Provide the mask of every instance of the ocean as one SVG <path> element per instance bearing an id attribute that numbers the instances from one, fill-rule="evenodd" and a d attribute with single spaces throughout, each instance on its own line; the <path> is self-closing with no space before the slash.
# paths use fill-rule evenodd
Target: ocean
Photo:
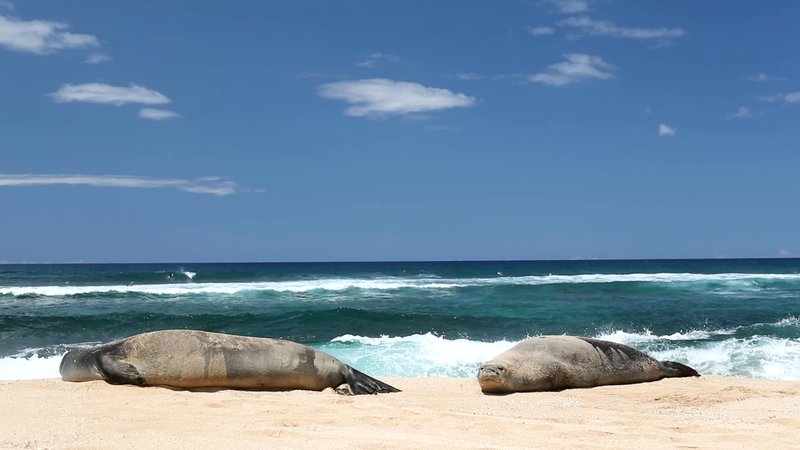
<path id="1" fill-rule="evenodd" d="M 58 367 L 62 354 L 74 347 L 101 343 L 144 332 L 165 329 L 192 329 L 293 340 L 318 348 L 371 375 L 423 377 L 433 376 L 474 377 L 480 364 L 526 338 L 546 334 L 571 334 L 605 339 L 633 346 L 659 359 L 683 362 L 705 374 L 752 377 L 782 380 L 800 380 L 800 259 L 718 259 L 710 260 L 404 262 L 334 263 L 249 263 L 0 265 L 0 380 L 59 377 Z"/>

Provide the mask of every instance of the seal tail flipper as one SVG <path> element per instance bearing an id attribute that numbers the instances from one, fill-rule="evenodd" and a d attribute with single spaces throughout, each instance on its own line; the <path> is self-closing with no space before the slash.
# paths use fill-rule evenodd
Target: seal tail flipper
<path id="1" fill-rule="evenodd" d="M 355 369 L 351 368 L 351 374 L 346 381 L 350 388 L 353 395 L 400 392 L 400 390 L 365 374 Z"/>
<path id="2" fill-rule="evenodd" d="M 687 377 L 692 376 L 699 377 L 700 375 L 696 370 L 690 367 L 680 363 L 671 361 L 662 361 L 661 364 L 666 370 L 669 374 L 668 377 Z"/>

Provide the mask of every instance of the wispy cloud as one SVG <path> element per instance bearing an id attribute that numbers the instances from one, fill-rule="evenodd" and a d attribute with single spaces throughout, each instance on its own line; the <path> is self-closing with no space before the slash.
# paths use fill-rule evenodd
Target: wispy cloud
<path id="1" fill-rule="evenodd" d="M 613 77 L 612 71 L 615 67 L 605 62 L 601 57 L 584 54 L 573 53 L 563 55 L 566 61 L 554 64 L 548 66 L 545 72 L 535 74 L 527 77 L 528 81 L 541 83 L 552 86 L 560 87 L 570 84 L 596 79 L 608 79 Z"/>
<path id="2" fill-rule="evenodd" d="M 529 33 L 534 36 L 540 37 L 541 36 L 551 35 L 555 33 L 555 29 L 551 27 L 547 26 L 540 26 L 538 27 L 530 28 Z"/>
<path id="3" fill-rule="evenodd" d="M 780 257 L 784 258 L 786 257 L 790 257 L 793 255 L 786 249 L 781 249 L 777 252 L 777 256 Z"/>
<path id="4" fill-rule="evenodd" d="M 670 39 L 684 36 L 686 33 L 682 28 L 669 28 L 661 27 L 655 28 L 621 27 L 616 25 L 608 21 L 595 20 L 585 16 L 579 17 L 570 17 L 558 22 L 558 25 L 564 27 L 570 27 L 578 29 L 580 34 L 591 36 L 601 36 L 642 40 L 655 39 L 664 41 Z"/>
<path id="5" fill-rule="evenodd" d="M 751 112 L 750 112 L 749 108 L 748 108 L 744 106 L 740 106 L 736 112 L 732 113 L 727 116 L 728 119 L 742 119 L 751 118 L 752 116 Z"/>
<path id="6" fill-rule="evenodd" d="M 345 110 L 345 114 L 358 117 L 398 115 L 405 115 L 461 107 L 469 107 L 475 104 L 476 98 L 464 94 L 454 93 L 446 89 L 427 87 L 417 83 L 397 81 L 386 79 L 366 79 L 362 80 L 334 82 L 321 85 L 318 90 L 318 94 L 325 98 L 344 101 L 353 105 Z"/>
<path id="7" fill-rule="evenodd" d="M 570 14 L 583 13 L 589 11 L 589 0 L 544 0 L 544 3 L 554 6 L 557 12 L 563 14 Z"/>
<path id="8" fill-rule="evenodd" d="M 780 93 L 782 94 L 776 94 L 769 96 L 761 97 L 761 101 L 774 102 L 781 101 L 787 103 L 800 103 L 800 91 L 786 94 Z"/>
<path id="9" fill-rule="evenodd" d="M 10 1 L 4 0 L 0 0 L 0 10 L 4 9 L 13 11 L 15 9 L 14 5 Z"/>
<path id="10" fill-rule="evenodd" d="M 800 103 L 800 92 L 793 92 L 795 93 L 790 93 L 785 95 L 784 97 L 784 101 L 788 103 Z"/>
<path id="11" fill-rule="evenodd" d="M 94 176 L 88 175 L 45 174 L 0 174 L 0 187 L 44 186 L 51 185 L 62 185 L 129 188 L 170 188 L 192 193 L 217 195 L 222 196 L 229 195 L 242 191 L 235 182 L 216 177 L 206 177 L 193 180 L 166 178 L 158 178 L 131 176 L 103 175 Z"/>
<path id="12" fill-rule="evenodd" d="M 316 72 L 302 72 L 294 76 L 297 78 L 304 79 L 326 78 L 330 78 L 333 76 L 325 74 Z"/>
<path id="13" fill-rule="evenodd" d="M 769 75 L 764 73 L 757 73 L 747 78 L 748 80 L 756 82 L 767 82 L 782 81 L 786 81 L 787 78 L 779 76 Z"/>
<path id="14" fill-rule="evenodd" d="M 78 84 L 77 85 L 65 84 L 61 86 L 59 90 L 53 93 L 49 94 L 55 102 L 80 102 L 106 104 L 120 105 L 132 103 L 152 105 L 165 104 L 172 102 L 169 98 L 157 91 L 133 84 L 126 87 L 112 86 L 107 84 L 97 83 Z"/>
<path id="15" fill-rule="evenodd" d="M 453 128 L 447 125 L 430 125 L 425 127 L 425 129 L 432 131 L 449 131 L 453 130 Z"/>
<path id="16" fill-rule="evenodd" d="M 355 66 L 370 68 L 374 67 L 378 62 L 382 61 L 391 62 L 396 62 L 400 60 L 398 56 L 381 52 L 377 52 L 370 54 L 366 60 L 354 64 L 357 65 Z"/>
<path id="17" fill-rule="evenodd" d="M 91 55 L 90 55 L 86 58 L 85 63 L 90 64 L 98 64 L 110 61 L 111 57 L 105 54 L 93 54 Z"/>
<path id="18" fill-rule="evenodd" d="M 50 54 L 60 50 L 96 47 L 100 45 L 99 39 L 93 35 L 72 33 L 64 31 L 69 28 L 68 24 L 58 22 L 38 20 L 26 21 L 7 16 L 0 15 L 0 46 L 13 51 L 43 55 Z"/>
<path id="19" fill-rule="evenodd" d="M 662 123 L 659 125 L 658 134 L 659 136 L 664 137 L 664 136 L 669 137 L 675 136 L 676 132 L 676 129 L 666 124 Z"/>
<path id="20" fill-rule="evenodd" d="M 481 79 L 485 78 L 485 76 L 473 73 L 458 73 L 460 74 L 456 74 L 456 77 L 461 80 L 468 81 L 472 81 Z"/>
<path id="21" fill-rule="evenodd" d="M 178 113 L 170 110 L 147 108 L 142 108 L 139 113 L 139 117 L 142 118 L 156 121 L 173 119 L 181 117 Z"/>

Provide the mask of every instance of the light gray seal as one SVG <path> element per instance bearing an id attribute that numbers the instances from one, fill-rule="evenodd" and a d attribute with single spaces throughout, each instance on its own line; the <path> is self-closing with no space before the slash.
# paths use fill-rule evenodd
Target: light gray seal
<path id="1" fill-rule="evenodd" d="M 584 388 L 604 385 L 625 384 L 654 381 L 669 377 L 699 376 L 697 371 L 680 363 L 668 361 L 661 362 L 633 348 L 617 343 L 583 337 L 567 336 L 544 336 L 526 340 L 482 365 L 479 371 L 478 380 L 483 392 L 489 394 L 502 394 L 532 391 L 553 391 L 571 388 Z"/>
<path id="2" fill-rule="evenodd" d="M 141 386 L 163 386 L 188 389 L 205 388 L 223 388 L 253 390 L 290 390 L 299 389 L 320 391 L 330 387 L 343 394 L 369 394 L 395 392 L 399 390 L 356 370 L 324 352 L 290 341 L 265 338 L 249 337 L 190 330 L 166 330 L 141 334 L 94 347 L 73 349 L 64 356 L 59 367 L 64 381 L 104 380 L 112 384 L 131 384 Z"/>

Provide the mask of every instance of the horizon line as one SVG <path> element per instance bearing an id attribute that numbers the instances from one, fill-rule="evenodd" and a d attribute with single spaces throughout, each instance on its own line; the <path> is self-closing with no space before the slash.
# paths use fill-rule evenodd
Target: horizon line
<path id="1" fill-rule="evenodd" d="M 800 256 L 771 256 L 767 257 L 686 257 L 664 258 L 589 258 L 545 259 L 458 259 L 402 260 L 334 260 L 270 261 L 162 261 L 140 262 L 96 262 L 84 261 L 62 262 L 18 262 L 0 261 L 0 266 L 5 265 L 144 265 L 167 264 L 363 264 L 386 263 L 468 263 L 491 262 L 504 263 L 527 262 L 609 262 L 642 261 L 702 261 L 725 260 L 800 260 Z"/>

